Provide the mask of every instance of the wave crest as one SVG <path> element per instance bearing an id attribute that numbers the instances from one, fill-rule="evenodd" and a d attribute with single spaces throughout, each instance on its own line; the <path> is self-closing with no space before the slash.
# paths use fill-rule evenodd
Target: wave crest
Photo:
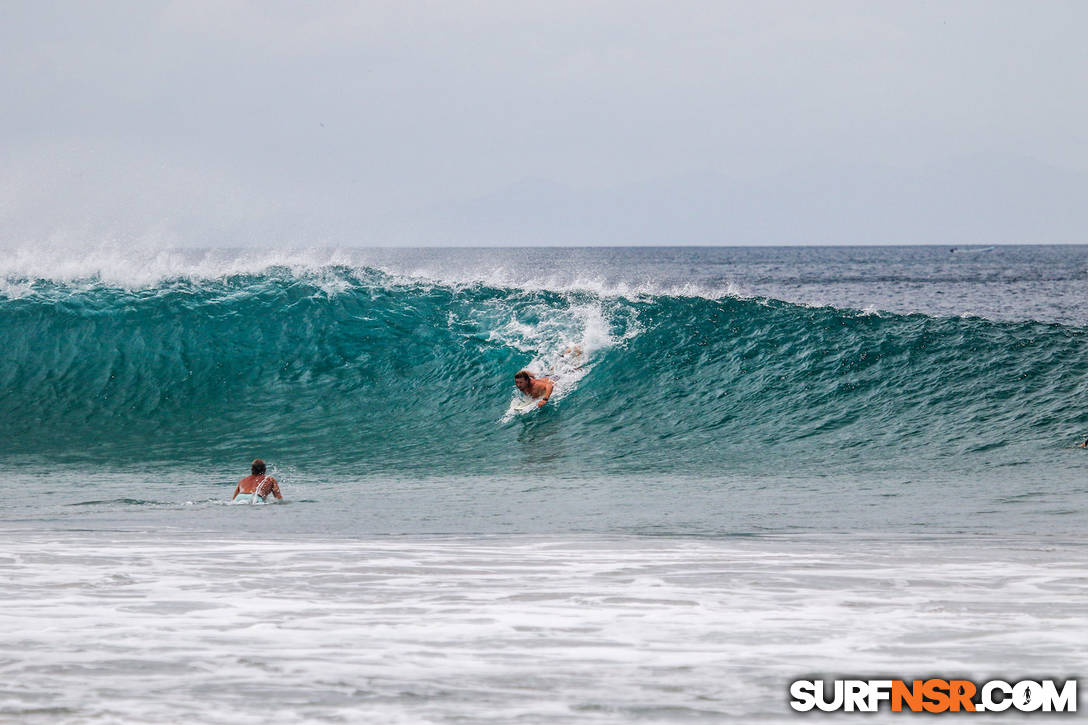
<path id="1" fill-rule="evenodd" d="M 996 464 L 1019 444 L 1052 438 L 1056 428 L 1088 423 L 1076 404 L 1088 367 L 1083 331 L 1056 325 L 868 314 L 766 300 L 657 295 L 611 296 L 581 289 L 552 290 L 413 280 L 370 268 L 324 266 L 314 272 L 282 267 L 260 274 L 224 269 L 207 281 L 178 275 L 145 287 L 123 288 L 103 280 L 30 279 L 31 293 L 0 300 L 0 326 L 7 349 L 0 359 L 0 432 L 10 456 L 43 455 L 82 461 L 182 460 L 237 461 L 257 456 L 374 473 L 470 475 L 547 466 L 550 473 L 677 471 L 696 473 L 767 470 L 781 465 L 857 464 L 889 457 L 982 455 Z M 541 412 L 504 425 L 514 371 L 527 366 L 546 371 L 567 345 L 583 346 L 587 358 L 577 384 Z"/>

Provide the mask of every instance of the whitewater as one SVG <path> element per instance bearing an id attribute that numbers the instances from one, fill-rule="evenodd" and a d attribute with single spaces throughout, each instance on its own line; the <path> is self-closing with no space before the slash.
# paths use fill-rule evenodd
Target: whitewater
<path id="1" fill-rule="evenodd" d="M 0 566 L 12 583 L 0 593 L 0 719 L 30 722 L 284 721 L 469 722 L 787 721 L 787 683 L 813 675 L 1076 676 L 1085 666 L 1088 493 L 1088 322 L 1088 246 L 1033 247 L 161 250 L 106 246 L 80 251 L 45 246 L 13 249 L 0 260 L 0 537 Z M 287 501 L 262 506 L 229 506 L 230 491 L 256 456 L 268 461 Z M 514 372 L 559 373 L 557 393 L 541 410 L 511 416 Z"/>

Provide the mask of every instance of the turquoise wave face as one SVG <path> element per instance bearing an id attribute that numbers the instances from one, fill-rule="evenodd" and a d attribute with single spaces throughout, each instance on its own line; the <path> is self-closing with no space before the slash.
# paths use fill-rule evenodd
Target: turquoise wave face
<path id="1" fill-rule="evenodd" d="M 284 464 L 396 476 L 559 475 L 662 473 L 707 476 L 872 471 L 892 464 L 925 466 L 937 470 L 1018 465 L 1036 459 L 1042 451 L 1069 447 L 1087 426 L 1088 349 L 1084 329 L 1030 322 L 1000 323 L 980 319 L 866 315 L 847 310 L 802 307 L 773 300 L 668 296 L 610 297 L 592 293 L 399 282 L 379 272 L 332 268 L 319 275 L 295 276 L 286 271 L 201 282 L 176 281 L 134 291 L 94 284 L 32 283 L 21 297 L 0 299 L 0 405 L 4 460 L 100 465 L 154 463 L 235 467 L 255 455 Z M 514 371 L 560 372 L 558 392 L 544 410 L 510 416 Z M 584 352 L 576 359 L 562 353 L 575 346 Z"/>

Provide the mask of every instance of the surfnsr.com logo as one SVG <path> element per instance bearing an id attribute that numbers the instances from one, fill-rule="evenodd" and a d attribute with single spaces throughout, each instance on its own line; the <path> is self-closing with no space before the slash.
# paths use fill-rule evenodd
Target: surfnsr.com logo
<path id="1" fill-rule="evenodd" d="M 905 680 L 851 679 L 827 681 L 821 680 L 798 680 L 790 684 L 790 705 L 795 711 L 804 712 L 813 711 L 876 712 L 886 705 L 894 712 L 919 712 L 936 713 L 959 712 L 1002 712 L 1010 709 L 1021 712 L 1077 712 L 1077 680 L 1024 680 L 1012 683 L 1001 680 L 993 680 L 978 684 L 968 680 L 930 678 L 925 680 Z"/>

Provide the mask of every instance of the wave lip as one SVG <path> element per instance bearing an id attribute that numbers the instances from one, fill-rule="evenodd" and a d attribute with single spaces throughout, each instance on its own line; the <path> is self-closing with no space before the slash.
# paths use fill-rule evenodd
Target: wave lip
<path id="1" fill-rule="evenodd" d="M 360 285 L 400 287 L 411 286 L 445 286 L 456 290 L 478 287 L 535 292 L 579 293 L 631 299 L 659 296 L 688 296 L 712 299 L 745 295 L 742 288 L 730 280 L 661 282 L 646 278 L 635 280 L 613 279 L 588 271 L 517 269 L 503 263 L 468 265 L 455 270 L 443 263 L 425 265 L 391 261 L 372 250 L 333 249 L 267 250 L 216 249 L 170 250 L 104 246 L 76 251 L 63 248 L 16 248 L 0 259 L 0 298 L 20 298 L 43 288 L 82 291 L 100 288 L 114 288 L 132 292 L 171 288 L 180 284 L 213 286 L 239 280 L 283 279 L 315 284 L 332 293 Z"/>

